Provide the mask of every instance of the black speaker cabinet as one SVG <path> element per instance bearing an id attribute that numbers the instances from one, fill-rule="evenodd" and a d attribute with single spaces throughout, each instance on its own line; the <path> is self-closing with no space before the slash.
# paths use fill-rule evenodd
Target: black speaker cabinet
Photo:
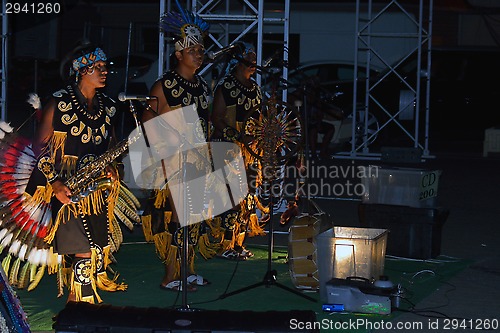
<path id="1" fill-rule="evenodd" d="M 395 205 L 373 204 L 367 204 L 361 203 L 359 207 L 359 213 L 360 223 L 362 227 L 373 228 L 383 228 L 389 230 L 386 253 L 390 255 L 419 259 L 427 259 L 437 257 L 440 253 L 442 228 L 449 214 L 449 210 L 441 207 L 431 208 L 420 208 Z"/>
<path id="2" fill-rule="evenodd" d="M 267 312 L 214 310 L 192 310 L 155 308 L 121 307 L 104 304 L 97 305 L 83 302 L 70 302 L 57 316 L 53 327 L 56 333 L 87 333 L 94 332 L 105 333 L 109 332 L 132 333 L 162 333 L 191 332 L 195 333 L 210 332 L 267 332 L 271 333 L 286 332 L 319 332 L 319 330 L 301 330 L 296 328 L 308 326 L 300 324 L 317 322 L 314 311 L 271 311 Z"/>

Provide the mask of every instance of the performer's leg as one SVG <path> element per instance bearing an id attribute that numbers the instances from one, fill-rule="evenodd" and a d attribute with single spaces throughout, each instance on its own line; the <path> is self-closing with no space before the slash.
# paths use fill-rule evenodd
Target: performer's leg
<path id="1" fill-rule="evenodd" d="M 91 245 L 91 257 L 93 266 L 95 269 L 95 280 L 97 288 L 110 292 L 120 291 L 124 291 L 127 289 L 127 285 L 123 283 L 117 283 L 118 274 L 115 273 L 113 277 L 110 278 L 107 273 L 107 267 L 112 261 L 111 248 L 109 244 L 109 224 L 107 211 L 105 210 L 100 213 L 88 215 L 84 217 L 90 233 L 89 241 Z"/>
<path id="2" fill-rule="evenodd" d="M 94 295 L 92 285 L 92 276 L 91 253 L 89 252 L 87 253 L 81 253 L 77 254 L 73 257 L 72 268 L 72 274 L 71 281 L 69 287 L 70 292 L 68 297 L 67 302 L 73 301 L 80 302 L 85 302 L 94 303 Z"/>

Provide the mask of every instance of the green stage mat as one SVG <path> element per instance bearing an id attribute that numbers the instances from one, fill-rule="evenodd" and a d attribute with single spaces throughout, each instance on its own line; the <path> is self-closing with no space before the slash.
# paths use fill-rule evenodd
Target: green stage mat
<path id="1" fill-rule="evenodd" d="M 325 332 L 343 322 L 343 332 L 366 330 L 367 322 L 373 323 L 392 320 L 400 313 L 396 311 L 389 315 L 378 315 L 323 313 L 318 292 L 307 292 L 306 295 L 313 298 L 314 302 L 275 285 L 258 287 L 221 299 L 221 295 L 261 282 L 268 269 L 268 252 L 266 246 L 248 247 L 256 255 L 247 261 L 239 262 L 216 258 L 207 261 L 200 257 L 196 258 L 197 273 L 210 281 L 211 285 L 199 287 L 197 291 L 187 293 L 188 307 L 202 310 L 265 311 L 312 310 L 317 313 L 317 325 Z M 105 303 L 120 306 L 172 308 L 183 307 L 181 293 L 171 291 L 161 290 L 159 285 L 165 269 L 155 254 L 154 245 L 141 242 L 123 244 L 116 255 L 117 263 L 111 266 L 120 273 L 119 281 L 124 280 L 129 286 L 126 292 L 109 293 L 101 291 L 100 295 Z M 408 308 L 410 303 L 416 304 L 424 298 L 432 293 L 451 277 L 468 266 L 471 262 L 456 259 L 440 258 L 430 261 L 421 261 L 386 258 L 385 273 L 394 283 L 401 283 L 406 289 L 406 296 L 409 302 L 404 305 Z M 52 331 L 53 317 L 64 308 L 67 295 L 56 299 L 56 283 L 54 275 L 46 275 L 34 291 L 17 290 L 16 292 L 26 313 L 32 331 Z M 273 249 L 272 266 L 277 272 L 277 283 L 293 288 L 286 260 L 287 254 L 287 247 L 277 247 Z M 359 324 L 356 328 L 345 326 L 354 321 Z"/>

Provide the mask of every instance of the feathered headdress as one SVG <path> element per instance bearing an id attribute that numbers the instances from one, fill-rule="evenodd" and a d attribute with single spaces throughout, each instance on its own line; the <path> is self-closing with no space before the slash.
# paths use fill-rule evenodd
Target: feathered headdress
<path id="1" fill-rule="evenodd" d="M 200 17 L 200 16 L 181 7 L 178 0 L 176 0 L 178 11 L 171 11 L 161 17 L 160 22 L 160 29 L 166 33 L 170 33 L 174 36 L 175 44 L 175 50 L 180 51 L 188 47 L 191 47 L 199 44 L 203 44 L 204 33 L 209 29 L 209 24 Z"/>

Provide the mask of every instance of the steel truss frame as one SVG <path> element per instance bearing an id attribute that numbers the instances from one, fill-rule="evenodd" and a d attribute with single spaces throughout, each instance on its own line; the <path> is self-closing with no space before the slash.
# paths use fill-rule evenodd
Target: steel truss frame
<path id="1" fill-rule="evenodd" d="M 283 30 L 283 52 L 282 56 L 283 62 L 283 79 L 288 79 L 288 69 L 285 65 L 288 60 L 289 30 L 290 4 L 290 0 L 283 0 L 283 8 L 279 12 L 281 16 L 274 11 L 272 16 L 265 11 L 265 0 L 254 1 L 246 0 L 239 1 L 221 0 L 187 0 L 186 8 L 196 13 L 212 25 L 209 32 L 209 37 L 217 47 L 221 48 L 243 39 L 249 32 L 257 31 L 257 65 L 261 66 L 263 54 L 264 26 L 268 25 L 281 26 Z M 164 60 L 159 62 L 159 66 L 158 71 L 159 75 L 163 74 L 166 65 L 168 69 L 169 61 L 168 56 L 171 52 L 171 47 L 170 43 L 165 43 L 165 35 L 160 31 L 159 40 L 159 58 Z M 171 0 L 160 0 L 160 17 L 172 9 Z M 211 68 L 213 64 L 209 64 L 200 71 L 201 76 Z M 259 73 L 256 78 L 258 84 L 261 85 L 262 75 Z M 230 33 L 238 35 L 236 38 L 230 39 Z M 282 97 L 285 102 L 287 95 L 285 90 Z"/>
<path id="2" fill-rule="evenodd" d="M 351 151 L 339 153 L 338 157 L 366 159 L 381 159 L 381 153 L 371 153 L 368 146 L 372 139 L 385 130 L 388 124 L 393 123 L 398 126 L 411 141 L 412 146 L 407 148 L 422 149 L 422 158 L 430 157 L 428 146 L 430 90 L 430 75 L 421 76 L 423 66 L 425 65 L 425 73 L 430 73 L 431 61 L 432 19 L 433 0 L 419 0 L 418 17 L 414 18 L 397 0 L 391 0 L 378 12 L 374 10 L 373 1 L 369 0 L 365 3 L 361 0 L 356 0 L 356 9 L 355 59 L 354 63 L 355 67 L 353 106 L 353 114 L 361 108 L 364 118 L 361 122 L 362 140 L 358 140 L 360 135 L 356 117 L 353 117 L 352 130 Z M 403 58 L 398 64 L 392 64 L 383 58 L 372 44 L 372 37 L 383 38 L 391 38 L 395 37 L 414 40 L 416 45 Z M 405 98 L 400 98 L 399 110 L 393 110 L 388 106 L 381 103 L 373 93 L 373 89 L 389 75 L 396 75 L 408 90 Z M 396 32 L 373 32 L 371 28 L 374 21 L 389 10 L 397 10 L 406 15 L 411 22 L 416 25 L 417 31 L 413 34 Z M 417 51 L 416 83 L 412 84 L 398 72 L 397 66 L 403 61 L 410 56 Z M 384 123 L 380 125 L 376 131 L 369 132 L 369 117 L 373 103 L 390 118 Z M 376 81 L 370 80 L 369 71 L 373 56 L 384 63 L 389 69 L 389 74 Z M 366 73 L 367 77 L 364 96 L 358 96 L 359 69 L 358 64 L 363 55 L 366 59 L 367 69 Z M 414 119 L 413 128 L 409 130 L 403 126 L 398 117 L 409 110 L 414 112 Z M 424 137 L 419 137 L 420 132 L 421 117 L 424 117 Z M 426 51 L 428 61 L 423 64 L 422 55 Z M 427 2 L 428 12 L 424 12 L 425 2 Z"/>

